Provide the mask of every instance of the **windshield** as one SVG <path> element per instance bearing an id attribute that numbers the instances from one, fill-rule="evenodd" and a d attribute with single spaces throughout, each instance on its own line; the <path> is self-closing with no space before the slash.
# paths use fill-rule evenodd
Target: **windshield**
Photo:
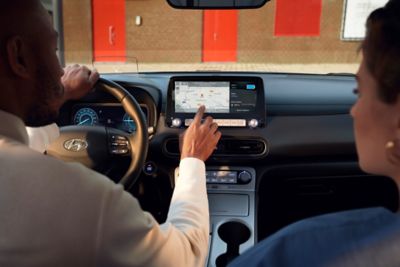
<path id="1" fill-rule="evenodd" d="M 92 65 L 102 72 L 159 72 L 182 71 L 235 71 L 317 73 L 356 73 L 360 59 L 357 51 L 364 36 L 366 18 L 370 11 L 385 4 L 386 0 L 298 0 L 272 0 L 259 9 L 241 10 L 181 10 L 172 8 L 165 0 L 101 0 L 73 1 L 63 1 L 62 5 L 49 7 L 55 20 L 61 21 L 58 30 L 61 34 L 61 56 L 66 65 L 74 63 Z"/>

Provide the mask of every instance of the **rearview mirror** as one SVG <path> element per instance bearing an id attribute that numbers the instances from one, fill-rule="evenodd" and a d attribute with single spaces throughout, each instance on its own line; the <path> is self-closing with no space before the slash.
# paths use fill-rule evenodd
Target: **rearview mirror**
<path id="1" fill-rule="evenodd" d="M 264 4 L 270 0 L 166 0 L 172 7 L 180 9 L 249 9 L 258 8 L 264 5 Z"/>

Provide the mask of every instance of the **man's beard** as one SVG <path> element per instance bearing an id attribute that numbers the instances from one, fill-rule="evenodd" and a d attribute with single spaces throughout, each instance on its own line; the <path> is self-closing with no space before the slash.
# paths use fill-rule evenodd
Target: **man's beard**
<path id="1" fill-rule="evenodd" d="M 48 74 L 52 73 L 44 70 L 47 70 L 39 67 L 37 73 L 35 88 L 37 94 L 36 101 L 32 106 L 26 119 L 25 124 L 30 127 L 39 127 L 43 126 L 48 125 L 55 122 L 58 117 L 59 111 L 59 106 L 55 103 L 61 99 L 64 93 L 64 89 L 61 83 L 61 79 L 56 81 Z"/>

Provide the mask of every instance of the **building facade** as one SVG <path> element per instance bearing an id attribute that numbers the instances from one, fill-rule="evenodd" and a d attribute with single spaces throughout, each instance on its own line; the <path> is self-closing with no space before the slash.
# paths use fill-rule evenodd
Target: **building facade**
<path id="1" fill-rule="evenodd" d="M 320 6 L 313 7 L 318 10 L 314 30 L 307 32 L 307 26 L 301 28 L 302 19 L 292 24 L 300 29 L 298 34 L 286 34 L 278 29 L 278 23 L 285 25 L 285 17 L 278 20 L 278 3 L 289 0 L 272 0 L 259 9 L 226 11 L 194 10 L 177 10 L 169 6 L 165 0 L 68 0 L 63 2 L 64 37 L 66 62 L 89 63 L 96 61 L 130 62 L 136 60 L 147 63 L 169 62 L 174 63 L 227 62 L 250 63 L 291 63 L 298 64 L 323 62 L 328 63 L 354 63 L 358 61 L 356 51 L 361 42 L 340 40 L 341 35 L 344 0 L 320 0 Z"/>

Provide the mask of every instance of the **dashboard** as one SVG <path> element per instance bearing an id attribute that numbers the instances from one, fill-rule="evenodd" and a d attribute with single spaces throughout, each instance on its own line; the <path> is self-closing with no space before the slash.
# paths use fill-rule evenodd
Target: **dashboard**
<path id="1" fill-rule="evenodd" d="M 106 74 L 102 76 L 121 85 L 138 101 L 147 120 L 150 138 L 146 162 L 138 184 L 129 190 L 140 202 L 143 209 L 147 210 L 160 222 L 165 221 L 174 184 L 174 174 L 179 163 L 179 137 L 189 125 L 199 105 L 206 105 L 206 116 L 211 115 L 218 123 L 222 136 L 213 154 L 207 161 L 207 185 L 210 208 L 211 236 L 211 248 L 208 266 L 213 267 L 220 256 L 224 254 L 228 241 L 218 236 L 218 231 L 223 228 L 233 236 L 239 231 L 250 233 L 247 240 L 240 247 L 240 252 L 288 224 L 304 218 L 333 211 L 374 206 L 384 206 L 391 210 L 397 210 L 399 201 L 396 185 L 388 178 L 364 174 L 358 167 L 353 131 L 353 122 L 349 112 L 356 98 L 352 91 L 356 84 L 354 76 L 344 75 L 315 75 L 270 73 L 195 72 L 185 73 Z M 98 125 L 114 128 L 134 134 L 136 125 L 126 114 L 121 105 L 112 97 L 96 90 L 81 100 L 66 103 L 61 109 L 58 124 L 62 126 L 75 125 Z M 114 169 L 123 169 L 122 159 Z"/>
<path id="2" fill-rule="evenodd" d="M 134 96 L 141 106 L 152 134 L 149 146 L 149 161 L 157 161 L 175 164 L 179 161 L 179 137 L 193 118 L 194 112 L 200 104 L 206 104 L 210 109 L 205 115 L 211 115 L 219 123 L 222 137 L 217 149 L 208 162 L 214 164 L 239 164 L 264 165 L 282 159 L 292 161 L 302 160 L 339 158 L 356 159 L 352 121 L 349 111 L 356 98 L 353 92 L 355 81 L 354 76 L 338 75 L 312 75 L 256 73 L 154 73 L 132 74 L 108 74 L 102 76 L 118 83 Z M 61 108 L 59 126 L 78 125 L 98 125 L 117 128 L 126 132 L 134 132 L 135 126 L 118 102 L 111 96 L 96 90 L 81 100 L 69 102 Z"/>

